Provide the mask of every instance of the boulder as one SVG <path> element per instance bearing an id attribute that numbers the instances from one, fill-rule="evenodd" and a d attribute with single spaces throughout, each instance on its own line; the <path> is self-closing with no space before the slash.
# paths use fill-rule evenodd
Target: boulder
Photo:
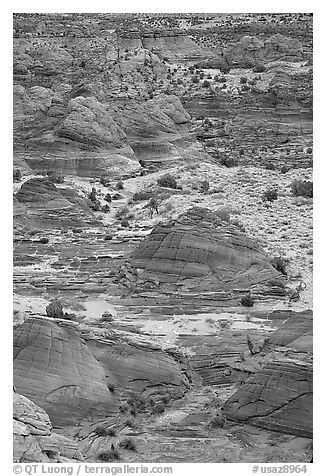
<path id="1" fill-rule="evenodd" d="M 313 398 L 312 375 L 312 365 L 293 361 L 274 361 L 267 364 L 260 370 L 248 379 L 224 404 L 224 414 L 227 419 L 234 421 L 243 422 L 271 430 L 303 437 L 312 438 L 312 408 Z"/>

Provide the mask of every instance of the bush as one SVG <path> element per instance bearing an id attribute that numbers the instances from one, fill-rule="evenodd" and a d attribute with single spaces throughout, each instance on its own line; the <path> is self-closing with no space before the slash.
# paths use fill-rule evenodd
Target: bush
<path id="1" fill-rule="evenodd" d="M 175 189 L 177 188 L 177 183 L 175 179 L 169 174 L 165 174 L 157 180 L 157 183 L 159 186 L 168 188 Z"/>
<path id="2" fill-rule="evenodd" d="M 312 154 L 313 151 L 311 147 L 308 147 L 306 151 L 308 155 L 309 154 Z"/>
<path id="3" fill-rule="evenodd" d="M 283 174 L 287 173 L 290 169 L 289 167 L 283 165 L 280 170 L 281 173 Z"/>
<path id="4" fill-rule="evenodd" d="M 107 193 L 104 198 L 104 200 L 108 202 L 109 204 L 112 200 L 112 198 L 110 193 Z"/>
<path id="5" fill-rule="evenodd" d="M 18 169 L 14 169 L 13 174 L 13 181 L 15 182 L 19 182 L 21 179 L 21 171 Z"/>
<path id="6" fill-rule="evenodd" d="M 199 76 L 201 78 L 199 79 L 204 79 L 204 74 L 202 71 Z"/>
<path id="7" fill-rule="evenodd" d="M 240 80 L 240 84 L 246 84 L 247 82 L 247 78 L 245 77 L 241 77 Z"/>
<path id="8" fill-rule="evenodd" d="M 278 271 L 284 275 L 287 275 L 286 268 L 286 264 L 287 264 L 285 259 L 281 257 L 274 257 L 271 261 L 272 266 Z"/>
<path id="9" fill-rule="evenodd" d="M 105 451 L 98 454 L 98 458 L 102 461 L 106 462 L 110 462 L 120 460 L 120 454 L 117 450 L 113 449 L 109 451 Z"/>
<path id="10" fill-rule="evenodd" d="M 61 174 L 56 173 L 52 171 L 51 171 L 47 173 L 47 175 L 49 180 L 54 183 L 61 184 L 64 182 L 64 176 Z"/>
<path id="11" fill-rule="evenodd" d="M 136 452 L 137 450 L 136 446 L 132 438 L 126 438 L 119 443 L 119 447 L 127 450 L 134 451 Z"/>
<path id="12" fill-rule="evenodd" d="M 226 207 L 221 207 L 221 208 L 215 211 L 216 216 L 220 218 L 223 221 L 229 223 L 230 221 L 230 210 Z"/>
<path id="13" fill-rule="evenodd" d="M 123 183 L 121 180 L 117 182 L 117 187 L 116 185 L 117 190 L 122 190 L 124 187 Z"/>
<path id="14" fill-rule="evenodd" d="M 270 201 L 270 202 L 274 201 L 278 199 L 278 193 L 276 189 L 269 189 L 265 191 L 262 196 L 263 201 Z"/>
<path id="15" fill-rule="evenodd" d="M 253 72 L 258 73 L 260 73 L 266 71 L 266 68 L 263 63 L 259 63 L 261 64 L 257 64 L 252 68 Z"/>
<path id="16" fill-rule="evenodd" d="M 199 83 L 199 77 L 195 75 L 196 76 L 192 76 L 191 81 L 192 79 L 192 82 L 196 84 L 197 83 Z"/>
<path id="17" fill-rule="evenodd" d="M 210 86 L 210 82 L 208 80 L 204 80 L 202 84 L 202 85 L 204 88 L 208 88 Z"/>
<path id="18" fill-rule="evenodd" d="M 210 426 L 213 428 L 222 428 L 224 427 L 226 422 L 225 419 L 221 413 L 218 413 L 210 422 Z"/>
<path id="19" fill-rule="evenodd" d="M 57 299 L 53 299 L 46 307 L 46 313 L 48 317 L 57 318 L 58 318 L 62 319 L 64 316 L 62 303 Z"/>
<path id="20" fill-rule="evenodd" d="M 142 191 L 138 192 L 135 192 L 132 198 L 133 201 L 141 201 L 148 200 L 154 196 L 152 195 L 154 195 L 152 191 Z"/>
<path id="21" fill-rule="evenodd" d="M 200 183 L 200 190 L 203 194 L 204 193 L 208 192 L 209 188 L 209 182 L 206 180 L 205 180 Z"/>
<path id="22" fill-rule="evenodd" d="M 116 436 L 116 432 L 114 429 L 110 428 L 108 428 L 108 429 L 102 426 L 99 426 L 95 428 L 94 431 L 98 436 L 110 436 L 114 437 Z"/>
<path id="23" fill-rule="evenodd" d="M 238 160 L 235 158 L 233 158 L 225 156 L 220 159 L 220 164 L 229 168 L 234 167 L 238 165 Z"/>
<path id="24" fill-rule="evenodd" d="M 272 162 L 268 162 L 265 166 L 266 169 L 269 170 L 275 171 L 273 170 L 275 170 L 275 166 Z"/>
<path id="25" fill-rule="evenodd" d="M 252 296 L 248 295 L 242 297 L 240 302 L 242 303 L 240 304 L 246 307 L 252 307 L 254 304 L 254 300 L 250 297 Z"/>
<path id="26" fill-rule="evenodd" d="M 294 196 L 301 196 L 309 198 L 313 198 L 313 182 L 309 181 L 301 180 L 294 180 L 291 185 L 291 190 Z"/>
<path id="27" fill-rule="evenodd" d="M 49 238 L 46 237 L 42 237 L 39 241 L 39 243 L 43 244 L 47 244 L 49 242 Z"/>

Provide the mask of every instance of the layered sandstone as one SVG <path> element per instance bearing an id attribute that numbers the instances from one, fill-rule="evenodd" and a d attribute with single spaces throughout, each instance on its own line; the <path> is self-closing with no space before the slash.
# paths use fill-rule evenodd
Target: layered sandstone
<path id="1" fill-rule="evenodd" d="M 109 391 L 108 384 L 110 380 L 109 372 L 104 370 L 85 344 L 74 324 L 62 321 L 55 322 L 48 319 L 28 319 L 14 331 L 14 383 L 18 392 L 29 398 L 35 403 L 45 409 L 56 426 L 64 426 L 76 423 L 85 418 L 93 418 L 101 416 L 116 418 L 118 411 L 118 398 Z"/>
<path id="2" fill-rule="evenodd" d="M 275 361 L 269 363 L 247 380 L 227 401 L 224 405 L 224 413 L 227 418 L 234 421 L 245 422 L 257 426 L 284 433 L 307 437 L 312 437 L 312 405 L 313 401 L 312 372 L 312 366 L 294 361 Z"/>
<path id="3" fill-rule="evenodd" d="M 225 290 L 230 291 L 240 288 L 245 289 L 255 284 L 262 283 L 274 278 L 279 277 L 279 273 L 273 268 L 268 257 L 257 244 L 234 226 L 222 222 L 214 213 L 206 209 L 194 208 L 172 222 L 158 224 L 133 253 L 131 257 L 132 266 L 139 269 L 139 276 L 144 280 L 154 278 L 162 285 L 182 285 L 197 291 L 216 291 Z"/>

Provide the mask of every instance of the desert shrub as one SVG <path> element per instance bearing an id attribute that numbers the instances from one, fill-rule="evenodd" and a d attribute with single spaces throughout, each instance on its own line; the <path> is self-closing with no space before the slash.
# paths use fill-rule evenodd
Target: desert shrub
<path id="1" fill-rule="evenodd" d="M 179 85 L 183 85 L 183 82 L 181 78 L 178 78 L 177 81 L 178 86 Z"/>
<path id="2" fill-rule="evenodd" d="M 234 167 L 238 165 L 238 161 L 235 157 L 231 157 L 223 156 L 220 160 L 220 164 L 227 167 L 228 168 Z"/>
<path id="3" fill-rule="evenodd" d="M 111 313 L 107 311 L 103 313 L 99 321 L 102 322 L 113 322 L 114 320 L 114 319 Z"/>
<path id="4" fill-rule="evenodd" d="M 313 197 L 313 182 L 304 180 L 294 180 L 291 185 L 291 190 L 293 195 L 296 196 L 301 196 L 311 198 Z"/>
<path id="5" fill-rule="evenodd" d="M 267 69 L 266 68 L 263 63 L 259 63 L 254 66 L 252 70 L 254 71 L 252 72 L 259 73 L 263 72 Z"/>
<path id="6" fill-rule="evenodd" d="M 252 296 L 248 295 L 242 297 L 240 302 L 242 303 L 240 304 L 246 307 L 252 307 L 254 304 L 254 300 L 250 297 Z"/>
<path id="7" fill-rule="evenodd" d="M 278 271 L 284 275 L 287 275 L 286 268 L 287 263 L 285 259 L 279 256 L 280 257 L 274 257 L 271 261 L 272 266 Z"/>
<path id="8" fill-rule="evenodd" d="M 117 190 L 122 190 L 124 187 L 123 182 L 120 180 L 118 181 L 116 186 Z"/>
<path id="9" fill-rule="evenodd" d="M 47 244 L 49 242 L 49 238 L 45 237 L 41 237 L 43 238 L 40 238 L 39 243 L 43 244 Z"/>
<path id="10" fill-rule="evenodd" d="M 202 71 L 199 76 L 200 79 L 204 79 L 204 74 Z"/>
<path id="11" fill-rule="evenodd" d="M 262 197 L 263 201 L 270 201 L 270 202 L 274 201 L 278 199 L 278 193 L 276 189 L 268 189 L 263 193 Z"/>
<path id="12" fill-rule="evenodd" d="M 127 450 L 134 451 L 136 452 L 137 450 L 135 443 L 132 438 L 126 438 L 119 443 L 119 447 Z"/>
<path id="13" fill-rule="evenodd" d="M 94 431 L 98 436 L 110 436 L 114 437 L 116 436 L 116 432 L 114 429 L 110 428 L 108 428 L 108 429 L 100 425 L 95 428 Z"/>
<path id="14" fill-rule="evenodd" d="M 250 88 L 247 84 L 243 84 L 241 88 L 242 91 L 246 91 L 250 90 Z"/>
<path id="15" fill-rule="evenodd" d="M 223 221 L 229 223 L 230 221 L 230 210 L 226 207 L 221 207 L 221 208 L 215 211 L 216 216 L 220 218 Z"/>
<path id="16" fill-rule="evenodd" d="M 14 169 L 13 174 L 13 181 L 15 182 L 19 182 L 21 179 L 21 173 L 20 169 Z"/>
<path id="17" fill-rule="evenodd" d="M 283 174 L 287 173 L 290 169 L 290 168 L 284 165 L 283 165 L 280 170 L 281 173 Z"/>
<path id="18" fill-rule="evenodd" d="M 308 147 L 306 151 L 308 155 L 309 154 L 312 154 L 313 151 L 311 147 Z"/>
<path id="19" fill-rule="evenodd" d="M 241 77 L 240 80 L 240 84 L 246 84 L 247 82 L 247 78 L 245 77 Z"/>
<path id="20" fill-rule="evenodd" d="M 202 84 L 202 85 L 204 88 L 208 88 L 210 86 L 210 82 L 208 80 L 204 80 Z"/>
<path id="21" fill-rule="evenodd" d="M 205 180 L 200 183 L 200 191 L 204 193 L 208 192 L 209 188 L 209 182 L 206 180 Z"/>
<path id="22" fill-rule="evenodd" d="M 62 303 L 57 299 L 53 299 L 46 307 L 46 313 L 48 317 L 57 318 L 61 318 L 61 320 L 64 316 Z"/>
<path id="23" fill-rule="evenodd" d="M 275 166 L 272 162 L 268 162 L 267 164 L 266 162 L 265 168 L 268 170 L 275 170 Z"/>
<path id="24" fill-rule="evenodd" d="M 110 462 L 120 460 L 120 454 L 117 450 L 113 449 L 112 450 L 100 452 L 98 455 L 98 459 L 105 462 Z"/>
<path id="25" fill-rule="evenodd" d="M 54 183 L 61 184 L 64 182 L 64 176 L 61 174 L 56 173 L 56 172 L 51 171 L 47 173 L 47 175 L 49 180 Z"/>
<path id="26" fill-rule="evenodd" d="M 155 414 L 159 414 L 164 412 L 164 405 L 160 403 L 156 404 L 153 408 L 152 413 Z"/>
<path id="27" fill-rule="evenodd" d="M 169 174 L 165 174 L 157 180 L 157 184 L 160 186 L 168 188 L 175 189 L 177 188 L 177 183 L 174 177 L 173 177 Z"/>
<path id="28" fill-rule="evenodd" d="M 144 191 L 136 192 L 135 192 L 132 198 L 133 201 L 141 201 L 148 200 L 153 197 L 153 193 L 152 191 L 148 191 L 142 190 Z"/>
<path id="29" fill-rule="evenodd" d="M 106 204 L 101 207 L 101 211 L 104 213 L 109 213 L 110 211 L 110 206 L 107 204 Z"/>
<path id="30" fill-rule="evenodd" d="M 192 82 L 196 84 L 197 83 L 199 83 L 199 77 L 197 75 L 193 75 L 195 76 L 192 76 L 191 81 L 192 79 Z"/>
<path id="31" fill-rule="evenodd" d="M 107 193 L 104 198 L 104 200 L 108 202 L 109 204 L 112 200 L 112 198 L 110 193 Z"/>
<path id="32" fill-rule="evenodd" d="M 120 220 L 129 219 L 133 218 L 133 214 L 132 214 L 127 206 L 124 206 L 116 212 L 115 217 L 116 219 Z"/>
<path id="33" fill-rule="evenodd" d="M 130 225 L 129 221 L 125 218 L 124 218 L 120 220 L 120 225 L 125 228 L 128 228 Z"/>

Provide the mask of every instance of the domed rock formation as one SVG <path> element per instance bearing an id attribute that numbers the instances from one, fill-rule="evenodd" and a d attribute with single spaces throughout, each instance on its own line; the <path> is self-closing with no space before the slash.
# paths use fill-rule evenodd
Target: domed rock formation
<path id="1" fill-rule="evenodd" d="M 284 433 L 307 437 L 312 437 L 312 403 L 313 399 L 312 376 L 312 365 L 291 361 L 276 361 L 269 363 L 245 382 L 227 401 L 224 405 L 224 414 L 229 420 L 244 422 L 257 426 Z"/>
<path id="2" fill-rule="evenodd" d="M 280 275 L 272 266 L 268 257 L 258 244 L 239 231 L 236 227 L 221 221 L 214 213 L 206 209 L 195 207 L 176 220 L 164 224 L 160 223 L 154 228 L 152 232 L 131 255 L 131 265 L 135 268 L 140 268 L 139 276 L 143 280 L 154 278 L 163 285 L 182 285 L 194 291 L 231 291 L 235 289 L 246 289 L 252 285 L 265 282 Z"/>
<path id="3" fill-rule="evenodd" d="M 55 322 L 49 319 L 35 318 L 27 320 L 14 331 L 14 383 L 18 392 L 26 396 L 46 410 L 55 426 L 64 426 L 77 423 L 87 417 L 116 417 L 118 413 L 118 404 L 117 397 L 112 394 L 108 388 L 109 376 L 94 357 L 84 342 L 74 324 L 61 321 Z"/>
<path id="4" fill-rule="evenodd" d="M 26 216 L 22 217 L 22 210 L 17 212 L 17 218 L 24 218 L 25 223 L 29 218 L 33 224 L 42 227 L 49 228 L 64 227 L 98 224 L 96 219 L 91 210 L 88 200 L 80 197 L 75 190 L 67 188 L 57 188 L 53 182 L 46 178 L 33 178 L 24 182 L 19 191 L 15 194 L 15 198 L 26 212 Z"/>
<path id="5" fill-rule="evenodd" d="M 22 395 L 13 392 L 13 460 L 15 463 L 24 462 L 64 462 L 68 460 L 82 460 L 83 458 L 78 449 L 78 444 L 66 437 L 52 432 L 52 425 L 49 417 L 44 410 Z"/>

